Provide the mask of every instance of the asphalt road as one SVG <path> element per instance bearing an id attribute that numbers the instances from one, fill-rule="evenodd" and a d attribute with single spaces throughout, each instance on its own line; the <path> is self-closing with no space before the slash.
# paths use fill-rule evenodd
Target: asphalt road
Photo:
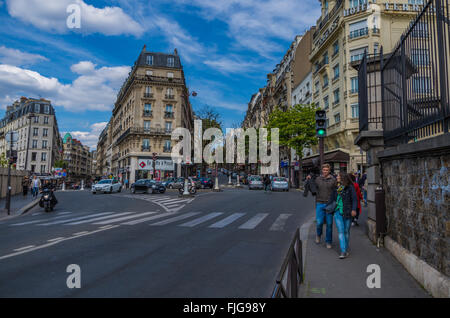
<path id="1" fill-rule="evenodd" d="M 189 199 L 179 198 L 177 191 L 169 191 L 164 194 L 132 194 L 125 192 L 114 194 L 94 195 L 87 191 L 57 192 L 59 203 L 54 212 L 44 214 L 38 206 L 24 216 L 0 222 L 0 297 L 269 297 L 273 289 L 276 276 L 280 268 L 295 230 L 314 216 L 312 198 L 305 199 L 298 191 L 268 193 L 244 189 L 227 189 L 220 193 L 204 191 Z M 81 288 L 69 289 L 65 283 L 70 274 L 66 270 L 69 264 L 78 264 L 81 270 Z"/>

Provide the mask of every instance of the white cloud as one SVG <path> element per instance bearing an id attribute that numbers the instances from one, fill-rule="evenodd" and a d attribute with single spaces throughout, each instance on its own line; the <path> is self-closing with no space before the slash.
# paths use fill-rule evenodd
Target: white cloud
<path id="1" fill-rule="evenodd" d="M 130 67 L 126 66 L 96 68 L 91 62 L 85 61 L 71 66 L 71 70 L 81 72 L 79 77 L 69 84 L 63 84 L 56 77 L 48 78 L 34 71 L 10 65 L 0 64 L 0 96 L 6 96 L 12 92 L 30 97 L 35 96 L 41 96 L 52 100 L 52 104 L 56 106 L 62 106 L 67 110 L 73 112 L 81 112 L 87 110 L 107 111 L 111 110 L 116 98 L 117 93 L 130 71 Z M 87 72 L 91 64 L 94 68 Z"/>
<path id="2" fill-rule="evenodd" d="M 31 65 L 41 61 L 48 61 L 47 58 L 38 54 L 34 54 L 23 52 L 17 49 L 8 48 L 4 46 L 0 46 L 0 63 L 4 64 L 8 64 L 18 66 Z"/>
<path id="3" fill-rule="evenodd" d="M 90 146 L 90 150 L 92 150 L 96 149 L 97 144 L 99 135 L 106 126 L 108 122 L 98 122 L 100 123 L 95 123 L 90 126 L 90 131 L 72 131 L 68 132 L 73 136 L 72 137 L 79 140 L 84 145 Z M 64 136 L 67 132 L 64 132 L 60 135 Z"/>
<path id="4" fill-rule="evenodd" d="M 72 65 L 70 69 L 73 72 L 81 75 L 92 74 L 92 72 L 94 72 L 96 65 L 89 61 L 82 61 L 77 64 Z"/>
<path id="5" fill-rule="evenodd" d="M 84 34 L 100 33 L 106 35 L 120 35 L 124 34 L 137 36 L 141 36 L 145 30 L 141 25 L 128 15 L 119 7 L 105 7 L 100 9 L 86 3 L 82 0 L 7 0 L 7 5 L 8 13 L 13 17 L 19 19 L 36 27 L 47 31 L 59 33 L 67 33 L 70 31 L 80 32 Z M 65 11 L 69 4 L 78 4 L 81 9 L 81 29 L 68 29 L 66 22 L 70 14 Z"/>

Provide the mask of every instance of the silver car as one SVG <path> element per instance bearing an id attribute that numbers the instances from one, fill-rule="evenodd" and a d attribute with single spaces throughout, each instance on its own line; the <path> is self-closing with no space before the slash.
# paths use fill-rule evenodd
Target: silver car
<path id="1" fill-rule="evenodd" d="M 93 185 L 91 190 L 94 195 L 98 192 L 108 193 L 117 192 L 121 192 L 122 186 L 122 185 L 118 180 L 114 179 L 106 179 L 99 181 L 97 184 Z"/>
<path id="2" fill-rule="evenodd" d="M 256 189 L 264 189 L 263 179 L 261 176 L 257 176 L 253 175 L 254 176 L 250 176 L 248 180 L 248 184 L 249 190 Z"/>
<path id="3" fill-rule="evenodd" d="M 275 177 L 272 179 L 271 186 L 271 190 L 274 191 L 280 190 L 283 191 L 289 191 L 289 185 L 287 179 L 288 178 L 280 177 Z"/>

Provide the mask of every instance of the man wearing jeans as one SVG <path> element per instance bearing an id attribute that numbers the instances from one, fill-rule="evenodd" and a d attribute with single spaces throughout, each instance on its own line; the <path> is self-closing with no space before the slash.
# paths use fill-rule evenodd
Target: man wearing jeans
<path id="1" fill-rule="evenodd" d="M 323 230 L 323 226 L 326 220 L 326 236 L 325 240 L 327 245 L 327 248 L 331 248 L 332 240 L 332 236 L 333 214 L 329 213 L 326 213 L 324 209 L 326 206 L 332 193 L 336 186 L 336 180 L 330 173 L 331 168 L 329 164 L 324 164 L 322 167 L 322 175 L 314 178 L 313 182 L 314 181 L 317 187 L 316 202 L 316 226 L 317 230 L 316 235 L 316 242 L 318 245 L 321 241 L 321 238 Z M 311 175 L 306 178 L 311 179 Z"/>

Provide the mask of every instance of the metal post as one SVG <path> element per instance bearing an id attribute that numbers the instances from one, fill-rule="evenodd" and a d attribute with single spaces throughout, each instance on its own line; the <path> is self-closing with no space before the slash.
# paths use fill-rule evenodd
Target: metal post
<path id="1" fill-rule="evenodd" d="M 185 174 L 184 185 L 184 189 L 183 196 L 189 196 L 190 194 L 188 188 L 188 182 L 187 169 L 187 165 L 185 162 Z"/>
<path id="2" fill-rule="evenodd" d="M 7 214 L 10 215 L 10 210 L 11 190 L 11 160 L 12 156 L 13 140 L 13 132 L 11 129 L 10 134 L 10 151 L 8 159 L 8 170 L 7 189 L 7 193 L 5 209 L 7 210 Z"/>
<path id="3" fill-rule="evenodd" d="M 324 163 L 324 139 L 323 137 L 319 137 L 319 148 L 320 160 L 320 164 L 319 171 L 321 171 Z"/>
<path id="4" fill-rule="evenodd" d="M 406 36 L 402 35 L 400 44 L 401 46 L 401 66 L 402 72 L 401 76 L 402 86 L 402 103 L 400 115 L 401 125 L 402 131 L 403 129 L 404 132 L 408 125 L 407 106 L 407 93 L 406 70 L 406 62 L 405 41 L 405 37 Z M 404 133 L 402 137 L 406 144 L 408 141 L 408 133 Z"/>
<path id="5" fill-rule="evenodd" d="M 216 162 L 216 169 L 215 182 L 214 191 L 220 191 L 218 177 L 218 165 Z"/>
<path id="6" fill-rule="evenodd" d="M 439 67 L 441 74 L 439 77 L 440 81 L 441 111 L 444 119 L 443 123 L 443 127 L 444 133 L 448 133 L 449 123 L 448 115 L 447 94 L 447 89 L 448 87 L 446 82 L 447 76 L 447 72 L 445 60 L 446 60 L 447 56 L 446 57 L 444 46 L 446 42 L 443 32 L 444 24 L 443 25 L 444 19 L 443 15 L 444 9 L 442 5 L 441 0 L 435 0 L 436 10 L 436 17 L 437 37 L 438 49 Z"/>

